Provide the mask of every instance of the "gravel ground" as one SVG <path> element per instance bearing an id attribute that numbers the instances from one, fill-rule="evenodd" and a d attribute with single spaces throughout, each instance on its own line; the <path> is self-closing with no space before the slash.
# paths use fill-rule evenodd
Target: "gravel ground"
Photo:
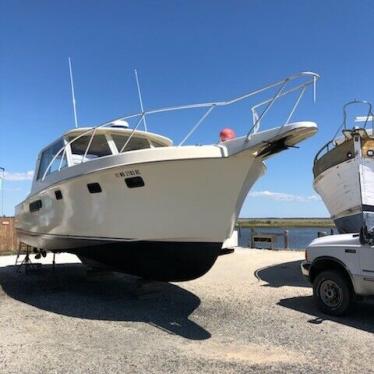
<path id="1" fill-rule="evenodd" d="M 218 373 L 285 372 L 322 373 L 374 373 L 372 353 L 374 349 L 374 304 L 366 303 L 356 305 L 349 318 L 329 318 L 316 311 L 311 298 L 311 288 L 300 276 L 299 264 L 303 254 L 299 252 L 246 250 L 238 250 L 233 254 L 220 257 L 211 271 L 199 280 L 177 284 L 151 283 L 145 284 L 134 278 L 119 274 L 87 274 L 81 264 L 58 264 L 54 272 L 50 266 L 26 274 L 16 272 L 14 266 L 0 266 L 0 373 L 94 373 L 101 372 L 142 373 Z"/>

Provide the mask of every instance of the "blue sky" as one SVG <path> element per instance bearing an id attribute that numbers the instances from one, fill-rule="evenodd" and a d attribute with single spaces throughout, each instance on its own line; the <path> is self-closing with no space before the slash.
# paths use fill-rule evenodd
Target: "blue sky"
<path id="1" fill-rule="evenodd" d="M 259 180 L 246 200 L 241 215 L 246 217 L 287 216 L 328 216 L 322 201 L 318 200 L 312 186 L 312 161 L 317 150 L 331 137 L 342 120 L 341 109 L 344 103 L 353 98 L 373 100 L 374 8 L 372 1 L 292 1 L 288 0 L 224 1 L 82 1 L 0 0 L 0 163 L 8 172 L 4 193 L 6 214 L 13 214 L 15 205 L 26 196 L 30 188 L 30 177 L 38 150 L 73 126 L 67 59 L 71 55 L 74 72 L 80 124 L 95 124 L 139 109 L 133 70 L 138 69 L 146 108 L 228 98 L 299 71 L 312 70 L 322 75 L 318 87 L 317 103 L 313 105 L 311 93 L 307 94 L 294 119 L 316 121 L 320 129 L 317 135 L 303 143 L 300 148 L 283 152 L 267 162 L 268 170 L 266 176 Z M 213 117 L 191 139 L 192 143 L 215 143 L 220 128 L 230 126 L 242 135 L 249 126 L 250 114 L 247 109 L 238 113 L 224 113 Z M 190 118 L 170 117 L 157 120 L 150 118 L 148 122 L 151 131 L 160 131 L 178 141 L 187 132 Z M 276 125 L 284 119 L 273 116 L 267 125 Z"/>

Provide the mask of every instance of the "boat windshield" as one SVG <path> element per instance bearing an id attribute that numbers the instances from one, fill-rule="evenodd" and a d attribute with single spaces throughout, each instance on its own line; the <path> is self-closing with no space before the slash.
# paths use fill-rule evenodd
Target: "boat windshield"
<path id="1" fill-rule="evenodd" d="M 147 138 L 137 137 L 133 136 L 128 143 L 123 151 L 124 152 L 132 151 L 134 150 L 145 149 L 150 148 L 150 144 Z M 120 153 L 122 149 L 128 140 L 130 136 L 124 135 L 112 134 L 112 138 L 115 144 L 118 151 Z"/>
<path id="2" fill-rule="evenodd" d="M 160 137 L 160 139 L 153 135 L 150 138 L 148 134 L 136 134 L 132 131 L 126 131 L 126 132 L 111 130 L 95 134 L 96 128 L 88 129 L 84 129 L 78 132 L 74 130 L 57 140 L 42 151 L 38 160 L 38 170 L 36 174 L 36 180 L 43 179 L 50 174 L 62 169 L 106 156 L 115 155 L 119 153 L 147 149 L 158 147 L 167 147 L 172 143 L 168 139 Z M 83 133 L 79 132 L 86 131 Z"/>
<path id="3" fill-rule="evenodd" d="M 100 134 L 94 136 L 88 150 L 87 149 L 92 135 L 83 136 L 77 139 L 71 143 L 71 153 L 73 165 L 82 162 L 101 157 L 111 155 L 112 153 L 105 136 Z M 74 140 L 74 136 L 68 140 L 69 141 Z M 84 160 L 81 159 L 84 155 Z"/>
<path id="4" fill-rule="evenodd" d="M 37 179 L 42 178 L 48 167 L 47 175 L 59 170 L 67 166 L 66 153 L 61 153 L 57 155 L 57 154 L 61 149 L 64 145 L 64 141 L 63 138 L 60 138 L 41 153 L 39 167 L 37 175 Z M 51 161 L 53 163 L 50 165 Z"/>

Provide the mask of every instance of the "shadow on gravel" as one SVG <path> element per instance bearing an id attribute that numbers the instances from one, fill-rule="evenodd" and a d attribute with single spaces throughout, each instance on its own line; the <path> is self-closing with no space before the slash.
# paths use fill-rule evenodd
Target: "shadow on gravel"
<path id="1" fill-rule="evenodd" d="M 320 312 L 316 307 L 311 296 L 301 296 L 299 297 L 289 298 L 280 300 L 278 305 L 310 315 L 312 317 L 308 322 L 312 324 L 320 324 L 327 320 L 333 321 L 345 325 L 373 333 L 374 331 L 374 304 L 371 302 L 362 302 L 354 304 L 348 316 L 342 317 L 336 317 L 328 316 Z M 255 272 L 255 276 L 260 280 L 268 283 L 263 286 L 274 287 L 290 286 L 293 287 L 311 287 L 311 284 L 302 276 L 300 268 L 301 261 L 293 261 L 259 269 Z"/>
<path id="2" fill-rule="evenodd" d="M 137 278 L 117 273 L 100 273 L 87 275 L 85 267 L 79 264 L 71 264 L 67 265 L 57 265 L 54 271 L 50 265 L 44 265 L 41 269 L 30 271 L 27 275 L 23 272 L 17 272 L 15 266 L 0 268 L 0 286 L 7 295 L 15 299 L 43 310 L 71 317 L 96 320 L 146 322 L 169 333 L 193 340 L 203 340 L 211 337 L 209 332 L 188 318 L 191 313 L 200 305 L 200 299 L 192 293 L 174 284 L 158 282 L 150 282 L 146 283 Z"/>
<path id="3" fill-rule="evenodd" d="M 256 270 L 255 275 L 258 279 L 268 283 L 263 286 L 274 287 L 290 286 L 297 287 L 311 287 L 310 283 L 304 278 L 301 272 L 300 267 L 301 262 L 299 259 L 298 261 L 288 262 L 279 264 Z"/>
<path id="4" fill-rule="evenodd" d="M 307 321 L 312 324 L 320 324 L 326 321 L 333 321 L 340 324 L 352 327 L 372 333 L 374 332 L 374 304 L 371 302 L 365 302 L 355 303 L 347 316 L 339 317 L 328 316 L 320 312 L 316 307 L 311 296 L 302 296 L 291 298 L 283 299 L 278 302 L 278 305 L 307 314 L 313 317 L 313 318 Z"/>

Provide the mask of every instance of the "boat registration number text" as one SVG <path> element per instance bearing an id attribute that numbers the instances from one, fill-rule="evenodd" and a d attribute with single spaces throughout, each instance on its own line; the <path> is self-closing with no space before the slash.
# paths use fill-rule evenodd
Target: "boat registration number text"
<path id="1" fill-rule="evenodd" d="M 137 176 L 141 175 L 141 172 L 137 169 L 133 169 L 131 170 L 126 170 L 116 173 L 115 174 L 116 177 L 121 178 L 126 177 Z"/>

